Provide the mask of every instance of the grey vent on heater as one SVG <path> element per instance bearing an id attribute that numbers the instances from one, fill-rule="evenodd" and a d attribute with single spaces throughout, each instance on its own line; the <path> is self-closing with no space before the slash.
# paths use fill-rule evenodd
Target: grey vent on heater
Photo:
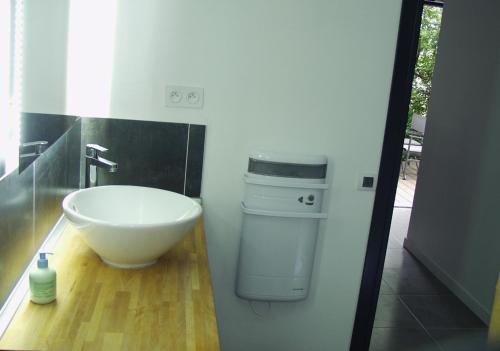
<path id="1" fill-rule="evenodd" d="M 299 164 L 276 162 L 266 161 L 249 158 L 248 171 L 249 172 L 256 174 L 271 176 L 294 178 L 315 179 L 322 179 L 326 177 L 327 164 L 315 164 L 311 165 L 307 164 Z"/>

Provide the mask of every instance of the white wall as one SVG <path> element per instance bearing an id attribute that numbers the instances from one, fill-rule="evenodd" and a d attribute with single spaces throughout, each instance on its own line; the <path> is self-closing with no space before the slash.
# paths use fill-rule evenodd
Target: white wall
<path id="1" fill-rule="evenodd" d="M 46 1 L 24 1 L 23 69 L 22 86 L 22 110 L 28 112 L 65 114 L 67 40 L 68 30 L 68 0 L 48 0 Z"/>
<path id="2" fill-rule="evenodd" d="M 473 3 L 465 0 L 455 0 L 447 3 L 444 12 L 436 66 L 433 81 L 433 91 L 430 103 L 422 161 L 406 245 L 474 311 L 488 323 L 500 265 L 500 223 L 498 219 L 498 202 L 500 195 L 498 184 L 500 173 L 498 136 L 500 132 L 500 33 L 500 3 L 486 0 Z"/>
<path id="3" fill-rule="evenodd" d="M 334 0 L 246 1 L 222 0 L 217 1 L 165 0 L 148 1 L 120 0 L 117 9 L 114 64 L 109 117 L 208 124 L 202 191 L 210 261 L 221 341 L 224 350 L 288 350 L 347 350 L 349 346 L 375 193 L 356 191 L 359 172 L 376 173 L 378 169 L 389 95 L 401 0 L 362 2 Z M 310 297 L 304 302 L 273 304 L 271 313 L 262 319 L 252 313 L 247 303 L 234 295 L 234 283 L 239 241 L 241 214 L 239 205 L 243 195 L 243 177 L 249 152 L 258 148 L 293 152 L 326 154 L 329 158 L 328 181 L 331 186 L 324 203 L 330 217 L 321 228 Z M 205 107 L 201 110 L 164 108 L 164 84 L 202 86 L 205 90 Z"/>

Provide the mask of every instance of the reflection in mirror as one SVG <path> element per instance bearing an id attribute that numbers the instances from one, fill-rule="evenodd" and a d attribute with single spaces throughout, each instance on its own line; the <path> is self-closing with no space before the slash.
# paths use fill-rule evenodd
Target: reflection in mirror
<path id="1" fill-rule="evenodd" d="M 77 119 L 76 116 L 59 115 L 35 113 L 22 113 L 21 118 L 21 126 L 19 150 L 19 173 L 26 169 L 35 159 L 70 129 Z"/>
<path id="2" fill-rule="evenodd" d="M 22 62 L 21 58 L 21 32 L 23 21 L 21 1 L 0 1 L 0 179 L 13 170 L 17 168 L 18 160 L 19 128 L 19 115 L 21 98 L 20 94 L 21 66 Z"/>
<path id="3" fill-rule="evenodd" d="M 74 124 L 76 117 L 65 115 L 65 104 L 67 40 L 69 1 L 55 1 L 50 6 L 45 2 L 26 2 L 22 0 L 0 1 L 0 179 L 18 168 L 20 173 L 30 165 L 36 158 L 56 141 Z M 24 114 L 20 111 L 31 111 Z"/>
<path id="4" fill-rule="evenodd" d="M 20 143 L 19 148 L 19 174 L 25 169 L 38 157 L 47 149 L 48 142 L 40 140 L 40 141 L 29 142 L 25 143 Z M 25 151 L 29 149 L 29 153 Z"/>
<path id="5" fill-rule="evenodd" d="M 80 172 L 81 125 L 76 117 L 67 116 L 66 100 L 67 44 L 69 0 L 50 0 L 38 1 L 16 0 L 0 0 L 0 330 L 2 323 L 2 309 L 7 298 L 24 270 L 61 215 L 61 200 L 70 192 L 79 188 Z M 43 157 L 37 157 L 43 152 Z"/>

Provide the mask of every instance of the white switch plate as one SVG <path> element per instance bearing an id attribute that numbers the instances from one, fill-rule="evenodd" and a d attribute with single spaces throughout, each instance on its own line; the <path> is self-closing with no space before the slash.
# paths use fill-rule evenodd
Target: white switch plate
<path id="1" fill-rule="evenodd" d="M 168 107 L 191 108 L 201 109 L 203 107 L 204 99 L 204 89 L 199 87 L 177 86 L 167 85 L 165 89 L 165 106 Z"/>

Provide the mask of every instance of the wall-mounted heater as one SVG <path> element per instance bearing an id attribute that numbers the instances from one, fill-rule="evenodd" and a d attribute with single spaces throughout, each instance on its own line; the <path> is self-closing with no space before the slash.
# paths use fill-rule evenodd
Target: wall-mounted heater
<path id="1" fill-rule="evenodd" d="M 236 293 L 239 297 L 250 300 L 271 301 L 291 301 L 304 299 L 308 296 L 310 277 L 312 272 L 319 220 L 327 217 L 325 213 L 321 212 L 323 193 L 328 187 L 325 183 L 327 160 L 326 156 L 311 156 L 270 153 L 254 153 L 249 156 L 248 172 L 244 175 L 245 187 L 245 196 L 241 205 L 243 216 L 237 277 L 236 282 Z"/>

